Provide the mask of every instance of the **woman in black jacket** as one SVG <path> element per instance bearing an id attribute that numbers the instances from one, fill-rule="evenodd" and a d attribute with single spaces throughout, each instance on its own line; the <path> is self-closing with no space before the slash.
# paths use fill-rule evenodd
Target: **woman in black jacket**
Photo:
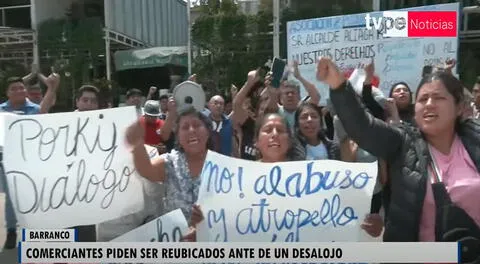
<path id="1" fill-rule="evenodd" d="M 295 129 L 294 146 L 294 160 L 316 160 L 327 159 L 340 160 L 340 150 L 337 142 L 329 140 L 322 129 L 322 115 L 320 107 L 316 105 L 307 102 L 303 102 L 298 108 L 295 114 L 295 124 L 294 131 Z"/>
<path id="2" fill-rule="evenodd" d="M 388 181 L 389 189 L 388 201 L 384 203 L 386 211 L 386 221 L 383 241 L 413 242 L 418 241 L 460 241 L 463 248 L 462 262 L 471 262 L 480 261 L 480 207 L 477 203 L 480 199 L 480 124 L 472 119 L 461 121 L 463 101 L 463 86 L 453 75 L 443 72 L 437 72 L 424 78 L 417 89 L 414 118 L 417 128 L 406 124 L 391 126 L 367 113 L 356 98 L 353 88 L 330 59 L 321 58 L 317 67 L 317 78 L 331 86 L 330 96 L 336 111 L 349 136 L 362 148 L 376 156 L 384 159 L 390 164 Z M 441 154 L 448 158 L 439 158 Z"/>

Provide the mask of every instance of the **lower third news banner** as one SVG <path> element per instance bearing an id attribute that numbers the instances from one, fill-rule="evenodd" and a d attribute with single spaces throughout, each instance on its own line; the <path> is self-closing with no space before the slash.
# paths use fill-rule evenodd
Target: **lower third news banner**
<path id="1" fill-rule="evenodd" d="M 459 244 L 453 243 L 372 243 L 367 242 L 353 243 L 336 242 L 332 243 L 185 243 L 156 243 L 98 242 L 94 243 L 80 242 L 72 243 L 50 242 L 22 242 L 18 248 L 19 263 L 229 263 L 264 263 L 268 262 L 283 263 L 458 263 L 459 257 Z"/>

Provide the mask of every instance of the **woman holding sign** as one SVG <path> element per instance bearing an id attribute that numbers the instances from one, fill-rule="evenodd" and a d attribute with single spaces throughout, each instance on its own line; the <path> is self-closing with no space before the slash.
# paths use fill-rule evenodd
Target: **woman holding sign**
<path id="1" fill-rule="evenodd" d="M 188 106 L 179 113 L 176 124 L 176 134 L 175 138 L 178 139 L 178 146 L 169 153 L 166 153 L 155 159 L 151 160 L 145 148 L 144 141 L 144 130 L 140 123 L 136 122 L 128 128 L 126 137 L 128 144 L 134 149 L 132 150 L 135 167 L 139 174 L 149 180 L 155 182 L 161 182 L 165 184 L 165 211 L 169 212 L 176 209 L 181 208 L 186 218 L 190 218 L 192 206 L 197 199 L 200 182 L 199 176 L 201 172 L 207 153 L 208 147 L 212 145 L 210 135 L 211 126 L 206 117 L 191 106 Z M 168 112 L 176 116 L 176 108 Z M 173 99 L 168 104 L 174 104 Z"/>
<path id="2" fill-rule="evenodd" d="M 478 203 L 480 196 L 480 123 L 471 119 L 462 121 L 463 93 L 463 86 L 459 80 L 447 72 L 436 72 L 424 77 L 416 92 L 416 101 L 414 107 L 414 120 L 417 127 L 406 124 L 390 125 L 369 115 L 359 103 L 352 88 L 333 62 L 326 58 L 321 58 L 317 67 L 317 78 L 329 85 L 331 89 L 330 96 L 339 117 L 347 132 L 361 148 L 365 149 L 377 157 L 385 159 L 390 165 L 388 182 L 389 188 L 388 201 L 384 203 L 386 211 L 386 222 L 384 236 L 384 241 L 412 242 L 419 241 L 462 241 L 462 263 L 480 261 L 480 207 Z"/>
<path id="3" fill-rule="evenodd" d="M 280 115 L 276 113 L 270 113 L 265 115 L 260 119 L 257 120 L 255 131 L 255 145 L 257 149 L 257 157 L 260 162 L 281 162 L 293 160 L 293 150 L 291 130 L 290 130 L 286 120 Z M 193 205 L 192 211 L 190 232 L 183 238 L 183 241 L 196 242 L 196 231 L 195 226 L 203 220 L 203 214 L 198 205 Z"/>
<path id="4" fill-rule="evenodd" d="M 255 144 L 259 154 L 259 162 L 265 162 L 270 163 L 291 161 L 295 159 L 295 142 L 292 137 L 291 131 L 286 120 L 283 117 L 276 113 L 271 113 L 258 120 L 255 132 Z M 198 205 L 193 205 L 190 232 L 182 240 L 192 242 L 196 241 L 196 225 L 202 221 L 203 221 L 203 213 Z M 377 223 L 367 217 L 366 221 L 368 221 L 368 228 L 364 228 L 368 234 L 377 232 L 378 229 L 382 230 L 382 222 Z"/>

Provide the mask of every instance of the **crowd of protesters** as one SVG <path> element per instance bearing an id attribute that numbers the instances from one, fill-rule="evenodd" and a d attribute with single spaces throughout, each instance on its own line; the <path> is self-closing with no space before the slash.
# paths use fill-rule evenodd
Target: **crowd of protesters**
<path id="1" fill-rule="evenodd" d="M 329 95 L 319 93 L 317 87 L 302 76 L 295 62 L 292 66 L 293 76 L 283 79 L 279 88 L 272 87 L 270 73 L 263 77 L 258 69 L 247 73 L 245 84 L 239 89 L 232 85 L 231 108 L 227 106 L 223 95 L 213 95 L 202 112 L 192 106 L 179 105 L 166 94 L 158 100 L 150 100 L 157 89 L 152 87 L 147 95 L 147 101 L 143 103 L 144 93 L 134 88 L 126 93 L 126 104 L 136 106 L 139 111 L 139 120 L 127 128 L 126 139 L 131 148 L 134 164 L 139 174 L 152 183 L 163 182 L 163 198 L 153 202 L 162 204 L 161 212 L 152 212 L 157 216 L 179 208 L 190 221 L 190 232 L 184 237 L 184 241 L 195 241 L 196 225 L 203 220 L 202 209 L 196 204 L 200 183 L 200 175 L 208 150 L 241 159 L 267 163 L 308 160 L 338 160 L 348 162 L 378 162 L 378 176 L 371 203 L 371 212 L 363 220 L 362 228 L 372 237 L 383 235 L 383 241 L 413 242 L 418 241 L 457 241 L 471 238 L 480 246 L 480 171 L 480 77 L 472 89 L 468 89 L 451 73 L 456 61 L 448 60 L 443 67 L 424 67 L 420 84 L 414 90 L 405 82 L 394 83 L 387 96 L 373 84 L 375 69 L 373 62 L 363 66 L 366 76 L 361 92 L 354 89 L 348 79 L 330 59 L 320 58 L 317 67 L 317 79 L 330 87 Z M 8 101 L 0 105 L 1 111 L 27 115 L 47 113 L 54 104 L 59 78 L 55 73 L 47 77 L 33 72 L 48 88 L 44 97 L 37 86 L 28 86 L 24 78 L 10 78 L 7 85 Z M 85 85 L 77 90 L 76 111 L 98 110 L 99 92 L 95 86 Z M 7 195 L 5 211 L 7 227 L 6 249 L 16 247 L 16 221 L 11 202 Z M 83 226 L 79 237 L 81 241 L 100 241 L 95 226 Z M 161 156 L 151 161 L 144 145 L 156 146 Z M 329 98 L 327 106 L 319 106 L 321 96 Z M 118 236 L 129 230 L 116 230 L 108 239 Z M 306 98 L 301 98 L 301 89 L 305 89 Z M 6 187 L 4 175 L 1 183 Z"/>

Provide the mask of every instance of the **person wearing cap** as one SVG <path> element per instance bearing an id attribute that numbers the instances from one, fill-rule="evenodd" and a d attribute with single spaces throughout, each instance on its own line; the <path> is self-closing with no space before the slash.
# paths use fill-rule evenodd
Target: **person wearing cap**
<path id="1" fill-rule="evenodd" d="M 159 118 L 161 114 L 160 111 L 160 105 L 158 101 L 152 100 L 148 100 L 144 106 L 144 115 L 140 118 L 140 122 L 143 126 L 145 130 L 145 144 L 157 147 L 159 146 L 163 146 L 163 142 L 169 138 L 163 138 L 161 133 L 161 129 L 164 125 L 165 121 Z M 160 151 L 164 153 L 164 150 Z"/>

